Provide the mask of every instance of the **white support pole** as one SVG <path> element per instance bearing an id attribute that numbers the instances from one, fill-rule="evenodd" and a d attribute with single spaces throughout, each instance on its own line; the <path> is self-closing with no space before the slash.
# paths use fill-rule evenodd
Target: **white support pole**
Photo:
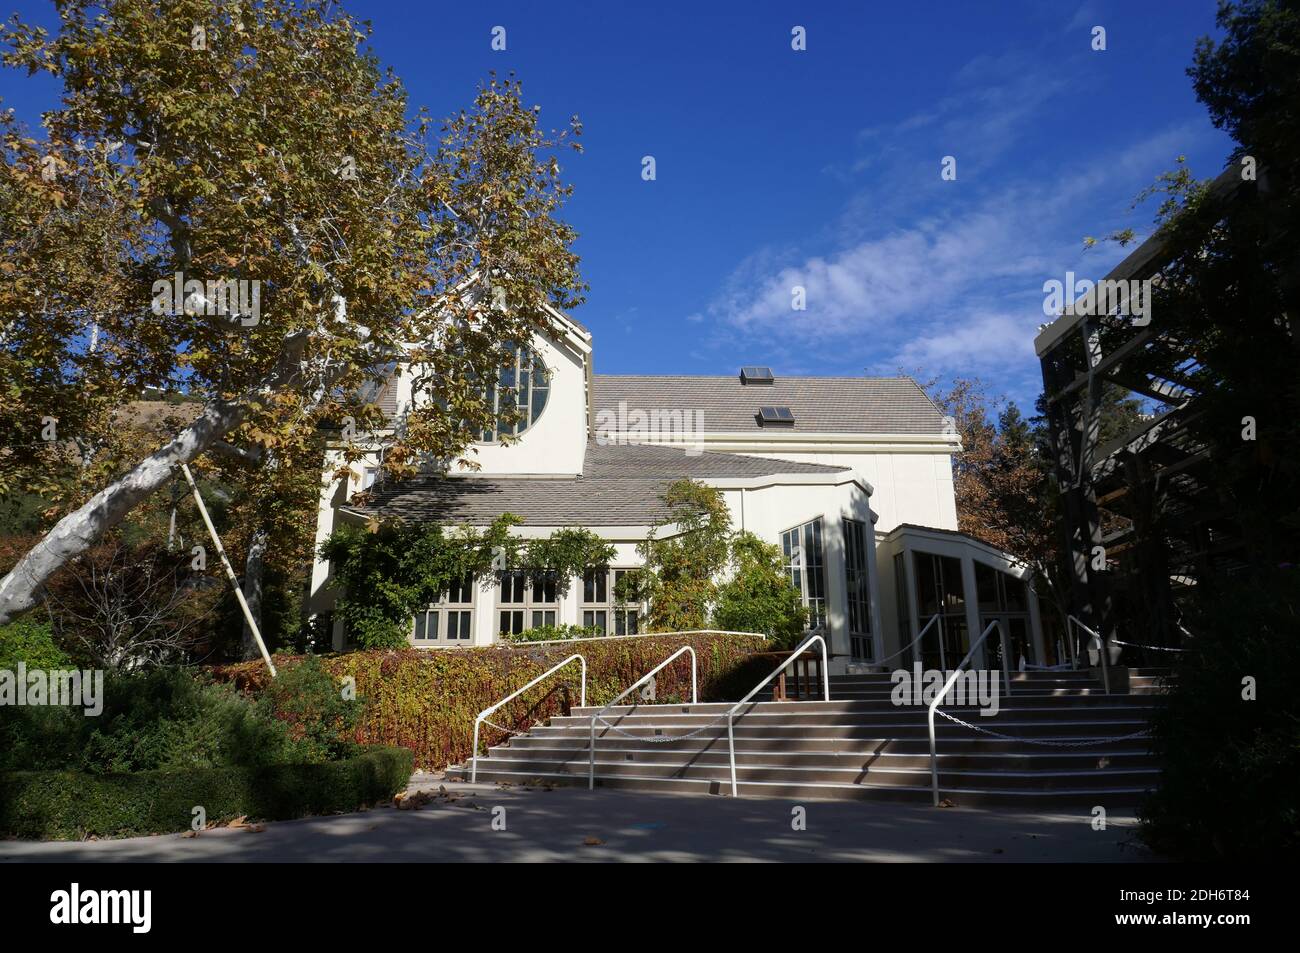
<path id="1" fill-rule="evenodd" d="M 240 607 L 273 678 L 278 675 L 259 629 L 238 583 L 238 579 L 228 558 L 187 463 L 181 463 L 180 467 L 189 485 L 203 521 L 207 528 L 231 584 Z"/>

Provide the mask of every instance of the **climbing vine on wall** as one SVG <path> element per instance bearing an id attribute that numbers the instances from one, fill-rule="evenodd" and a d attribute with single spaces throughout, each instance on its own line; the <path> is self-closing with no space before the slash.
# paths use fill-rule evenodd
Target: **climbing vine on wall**
<path id="1" fill-rule="evenodd" d="M 482 530 L 469 527 L 446 528 L 437 524 L 411 524 L 394 521 L 367 527 L 344 526 L 336 530 L 320 547 L 320 556 L 331 563 L 334 587 L 339 593 L 335 607 L 352 641 L 361 648 L 405 647 L 412 617 L 421 608 L 437 600 L 453 583 L 468 577 L 477 579 L 485 588 L 495 584 L 495 571 L 508 568 L 523 570 L 535 577 L 554 576 L 561 592 L 567 591 L 573 577 L 582 575 L 587 569 L 607 566 L 615 553 L 612 546 L 584 528 L 564 528 L 542 538 L 523 540 L 510 532 L 523 521 L 512 514 L 503 514 Z"/>

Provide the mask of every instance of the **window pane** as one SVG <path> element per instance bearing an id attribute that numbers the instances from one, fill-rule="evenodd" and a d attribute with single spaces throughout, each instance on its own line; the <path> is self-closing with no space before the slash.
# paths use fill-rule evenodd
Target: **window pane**
<path id="1" fill-rule="evenodd" d="M 975 562 L 974 566 L 977 586 L 977 598 L 979 609 L 983 612 L 995 611 L 1000 608 L 998 596 L 998 571 L 979 562 Z"/>
<path id="2" fill-rule="evenodd" d="M 533 582 L 533 601 L 537 603 L 553 603 L 557 601 L 557 580 L 555 574 L 549 574 Z"/>
<path id="3" fill-rule="evenodd" d="M 1026 582 L 1008 574 L 1000 574 L 1004 583 L 1005 603 L 1007 609 L 1011 611 L 1027 611 L 1028 603 Z"/>

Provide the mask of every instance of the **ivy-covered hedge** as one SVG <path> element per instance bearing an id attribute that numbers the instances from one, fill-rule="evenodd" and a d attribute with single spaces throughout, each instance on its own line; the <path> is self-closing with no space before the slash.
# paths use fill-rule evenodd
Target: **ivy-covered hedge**
<path id="1" fill-rule="evenodd" d="M 766 640 L 757 636 L 709 633 L 607 639 L 563 643 L 472 648 L 380 650 L 349 653 L 325 658 L 324 667 L 336 677 L 353 676 L 358 694 L 367 704 L 355 737 L 361 743 L 400 746 L 413 752 L 417 767 L 434 771 L 470 757 L 475 716 L 574 652 L 585 655 L 588 665 L 588 704 L 606 704 L 678 648 L 691 644 L 698 656 L 700 701 L 738 699 L 772 669 L 771 659 L 755 659 L 752 654 L 766 647 Z M 577 662 L 489 717 L 498 725 L 519 731 L 579 704 L 579 666 Z M 685 654 L 657 676 L 656 701 L 690 700 L 690 660 Z M 256 693 L 270 678 L 262 662 L 251 662 L 214 669 L 214 676 Z M 485 726 L 483 744 L 498 744 L 507 736 L 504 732 Z M 295 657 L 276 657 L 277 668 L 293 666 Z"/>
<path id="2" fill-rule="evenodd" d="M 372 748 L 353 758 L 328 763 L 267 765 L 253 768 L 223 768 L 183 771 L 151 771 L 123 774 L 95 774 L 71 771 L 0 772 L 0 835 L 47 839 L 78 839 L 87 835 L 122 836 L 189 830 L 196 805 L 202 807 L 209 822 L 228 821 L 244 815 L 259 820 L 280 820 L 351 810 L 388 800 L 407 786 L 412 769 L 412 752 L 401 748 Z"/>

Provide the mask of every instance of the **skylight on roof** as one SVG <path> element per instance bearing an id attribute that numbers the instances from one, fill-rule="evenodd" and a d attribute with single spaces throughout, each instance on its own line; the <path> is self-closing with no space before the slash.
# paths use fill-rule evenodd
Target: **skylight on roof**
<path id="1" fill-rule="evenodd" d="M 765 406 L 760 408 L 759 416 L 763 425 L 794 425 L 795 419 L 789 407 L 783 406 Z"/>
<path id="2" fill-rule="evenodd" d="M 741 370 L 740 377 L 742 384 L 770 384 L 774 383 L 774 375 L 770 368 L 766 366 L 744 366 Z"/>

